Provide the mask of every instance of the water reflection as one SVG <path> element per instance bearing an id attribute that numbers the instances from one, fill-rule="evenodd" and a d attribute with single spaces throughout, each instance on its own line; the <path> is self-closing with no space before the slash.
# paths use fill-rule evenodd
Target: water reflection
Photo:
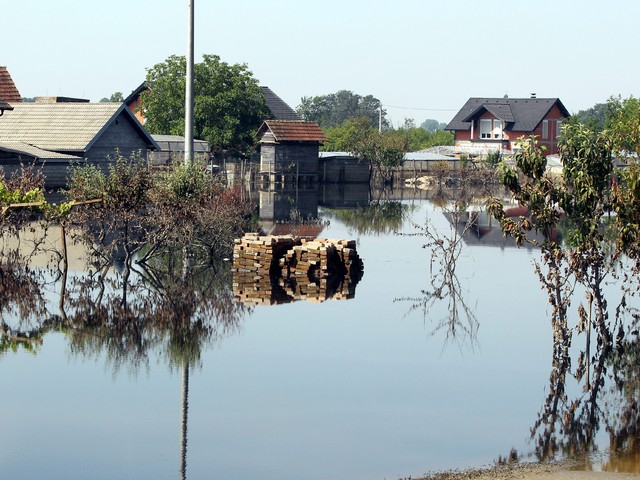
<path id="1" fill-rule="evenodd" d="M 202 365 L 203 352 L 240 331 L 244 320 L 254 311 L 247 305 L 237 301 L 239 278 L 224 259 L 210 259 L 193 250 L 173 248 L 165 250 L 139 248 L 129 258 L 121 246 L 110 258 L 120 265 L 116 269 L 105 258 L 75 253 L 78 246 L 70 242 L 69 262 L 40 262 L 36 257 L 51 248 L 36 239 L 14 248 L 6 241 L 0 271 L 1 353 L 22 348 L 37 352 L 48 331 L 64 332 L 73 356 L 105 360 L 114 373 L 124 371 L 133 374 L 150 369 L 155 355 L 179 375 L 180 407 L 179 477 L 187 477 L 187 453 L 190 375 Z M 610 453 L 596 465 L 587 462 L 587 468 L 637 470 L 638 397 L 638 312 L 622 304 L 606 329 L 615 333 L 608 339 L 589 318 L 589 301 L 585 300 L 582 312 L 570 306 L 586 294 L 567 274 L 562 258 L 557 257 L 556 268 L 543 258 L 535 271 L 548 295 L 552 321 L 553 345 L 546 397 L 539 413 L 536 405 L 525 421 L 532 426 L 533 455 L 541 461 L 559 455 L 589 454 L 596 449 L 598 432 L 609 437 Z M 459 269 L 466 252 L 498 243 L 474 242 L 469 239 L 494 237 L 485 230 L 490 221 L 479 208 L 482 200 L 462 197 L 460 191 L 425 192 L 440 199 L 437 216 L 403 235 L 416 235 L 428 253 L 424 266 L 424 286 L 417 295 L 403 298 L 410 311 L 420 312 L 425 321 L 433 322 L 433 331 L 461 348 L 476 349 L 479 324 L 474 294 Z M 359 204 L 340 199 L 330 202 L 322 199 L 322 192 L 315 192 L 316 202 L 307 207 L 283 198 L 282 218 L 272 220 L 272 226 L 290 228 L 289 232 L 308 227 L 324 231 L 328 224 L 312 216 L 329 210 L 329 218 L 360 234 L 376 236 L 396 230 L 413 210 L 394 191 Z M 359 278 L 354 275 L 349 279 L 337 282 L 313 283 L 330 298 L 353 298 Z M 294 300 L 300 286 L 277 282 L 277 287 L 268 281 L 270 303 Z M 590 290 L 593 298 L 614 299 L 618 293 L 615 285 L 601 285 L 600 293 Z M 359 223 L 358 215 L 370 215 L 371 224 Z M 391 236 L 388 245 L 396 245 L 403 239 Z M 334 332 L 327 333 L 327 344 L 334 341 Z M 637 285 L 624 280 L 631 290 Z M 406 403 L 390 406 L 400 410 Z M 344 203 L 344 208 L 328 208 Z M 387 323 L 398 326 L 394 318 Z M 407 409 L 406 416 L 417 414 Z"/>
<path id="2" fill-rule="evenodd" d="M 477 221 L 477 200 L 473 209 L 473 204 L 475 200 L 473 196 L 467 196 L 464 191 L 450 191 L 447 202 L 443 197 L 444 193 L 439 188 L 440 209 L 449 222 L 450 227 L 447 231 L 436 228 L 428 217 L 423 225 L 413 223 L 414 232 L 399 234 L 405 236 L 418 236 L 424 240 L 422 248 L 429 250 L 429 288 L 421 290 L 420 296 L 400 298 L 396 300 L 411 303 L 407 314 L 420 310 L 425 321 L 431 319 L 433 307 L 445 303 L 448 314 L 444 317 L 436 320 L 431 332 L 431 336 L 444 332 L 443 348 L 451 341 L 456 341 L 461 349 L 465 344 L 473 349 L 477 344 L 477 336 L 479 322 L 475 314 L 475 307 L 468 304 L 462 292 L 463 288 L 456 270 L 458 260 L 463 250 L 464 241 L 478 225 Z"/>

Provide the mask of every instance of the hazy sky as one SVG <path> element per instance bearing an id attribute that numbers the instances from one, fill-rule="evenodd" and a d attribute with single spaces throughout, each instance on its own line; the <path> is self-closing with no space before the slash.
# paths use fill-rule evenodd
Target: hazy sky
<path id="1" fill-rule="evenodd" d="M 245 63 L 257 79 L 295 108 L 303 96 L 323 95 L 345 89 L 361 95 L 373 95 L 382 101 L 394 126 L 411 117 L 419 124 L 428 117 L 447 122 L 469 97 L 528 97 L 532 91 L 540 97 L 559 97 L 571 113 L 595 105 L 613 95 L 638 96 L 640 79 L 639 42 L 640 1 L 540 0 L 321 0 L 195 0 L 196 62 L 205 53 L 216 54 L 229 63 Z M 58 95 L 86 98 L 96 101 L 119 90 L 126 96 L 145 79 L 146 69 L 174 54 L 185 55 L 188 0 L 3 0 L 0 51 L 0 65 L 7 66 L 22 96 Z"/>

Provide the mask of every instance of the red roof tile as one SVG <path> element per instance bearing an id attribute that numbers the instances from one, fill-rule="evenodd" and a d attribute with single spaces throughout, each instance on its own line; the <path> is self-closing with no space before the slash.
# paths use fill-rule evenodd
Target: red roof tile
<path id="1" fill-rule="evenodd" d="M 6 67 L 0 66 L 0 100 L 11 104 L 14 103 L 20 103 L 23 101 L 21 96 L 12 79 Z"/>
<path id="2" fill-rule="evenodd" d="M 311 122 L 288 120 L 266 120 L 259 130 L 260 137 L 269 130 L 274 135 L 276 142 L 289 141 L 323 142 L 328 140 L 327 138 L 317 123 Z"/>

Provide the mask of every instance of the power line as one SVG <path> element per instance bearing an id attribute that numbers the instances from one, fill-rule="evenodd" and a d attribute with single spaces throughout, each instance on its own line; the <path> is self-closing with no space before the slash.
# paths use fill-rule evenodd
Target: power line
<path id="1" fill-rule="evenodd" d="M 432 111 L 450 112 L 454 111 L 458 111 L 460 109 L 447 109 L 427 108 L 413 107 L 399 106 L 384 104 L 383 103 L 381 107 L 394 108 L 409 110 Z"/>

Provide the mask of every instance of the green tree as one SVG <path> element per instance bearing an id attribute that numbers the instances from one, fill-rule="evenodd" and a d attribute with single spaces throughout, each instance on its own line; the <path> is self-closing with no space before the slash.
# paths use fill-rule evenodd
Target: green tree
<path id="1" fill-rule="evenodd" d="M 351 140 L 349 151 L 360 159 L 369 162 L 370 168 L 370 178 L 381 182 L 385 184 L 392 181 L 395 168 L 401 166 L 404 161 L 404 156 L 406 152 L 406 144 L 405 139 L 393 132 L 379 132 L 370 122 L 366 123 L 362 122 L 359 130 L 355 132 Z"/>
<path id="2" fill-rule="evenodd" d="M 221 61 L 218 55 L 204 55 L 202 62 L 196 64 L 194 70 L 194 135 L 198 138 L 208 141 L 214 153 L 248 155 L 256 144 L 255 132 L 268 113 L 264 97 L 256 79 L 244 64 L 230 64 Z M 145 126 L 151 133 L 162 134 L 184 135 L 185 74 L 186 70 L 186 61 L 184 56 L 173 55 L 148 70 L 146 79 L 149 89 L 141 94 L 141 102 L 144 106 L 147 122 Z"/>
<path id="3" fill-rule="evenodd" d="M 367 118 L 373 125 L 378 125 L 380 113 L 381 102 L 371 95 L 362 96 L 347 90 L 341 90 L 335 93 L 311 97 L 303 97 L 300 104 L 297 108 L 297 112 L 304 120 L 317 122 L 324 130 L 341 125 L 348 120 L 358 118 Z M 383 108 L 382 115 L 382 128 L 388 128 L 389 124 L 386 118 L 386 112 Z"/>
<path id="4" fill-rule="evenodd" d="M 427 119 L 419 126 L 422 128 L 430 132 L 436 132 L 434 131 L 444 130 L 447 124 L 445 123 L 438 122 L 437 120 L 433 119 Z"/>
<path id="5" fill-rule="evenodd" d="M 114 92 L 109 98 L 105 97 L 104 97 L 99 101 L 102 102 L 106 102 L 119 103 L 124 101 L 124 97 L 122 93 L 122 92 L 117 91 L 119 92 Z"/>
<path id="6" fill-rule="evenodd" d="M 406 151 L 416 151 L 435 146 L 448 145 L 453 145 L 454 141 L 453 133 L 441 130 L 432 131 L 428 131 L 421 127 L 416 127 L 412 119 L 405 119 L 404 124 L 397 129 L 390 130 L 392 133 L 404 139 Z"/>
<path id="7" fill-rule="evenodd" d="M 323 151 L 340 152 L 349 152 L 355 143 L 364 131 L 368 131 L 372 129 L 372 125 L 369 119 L 360 117 L 346 120 L 342 125 L 329 128 L 325 131 L 328 141 L 324 142 L 322 149 Z"/>

